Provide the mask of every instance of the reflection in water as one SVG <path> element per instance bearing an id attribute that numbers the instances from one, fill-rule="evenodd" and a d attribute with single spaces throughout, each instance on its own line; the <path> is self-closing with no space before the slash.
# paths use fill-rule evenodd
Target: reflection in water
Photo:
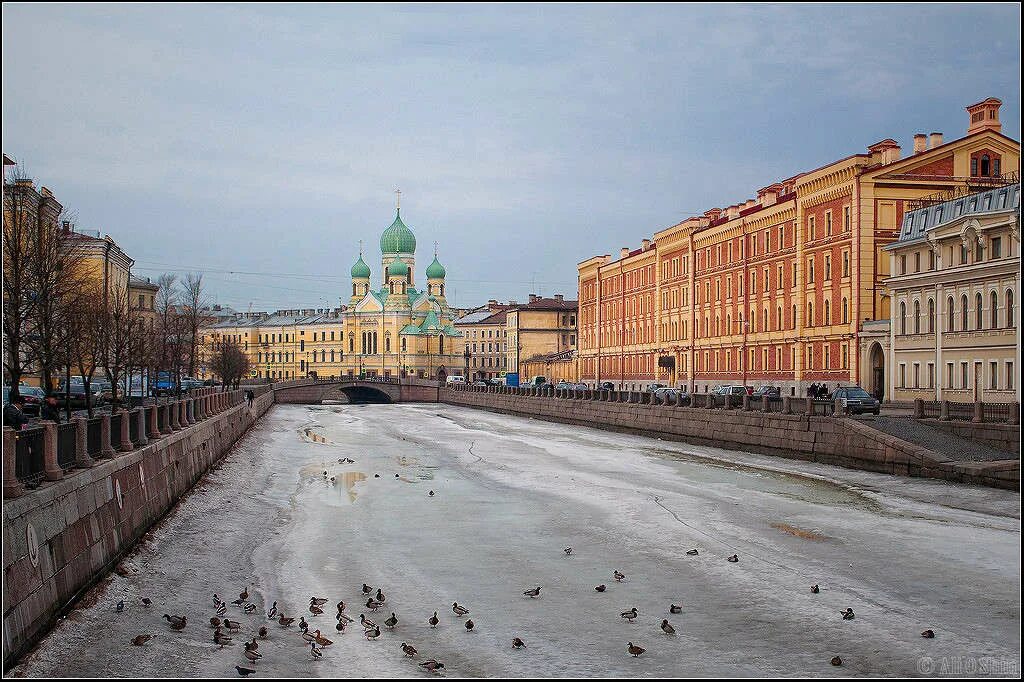
<path id="1" fill-rule="evenodd" d="M 359 472 L 346 472 L 341 474 L 336 479 L 335 486 L 340 481 L 348 494 L 350 502 L 354 502 L 357 496 L 354 487 L 357 483 L 366 479 L 366 474 Z"/>
<path id="2" fill-rule="evenodd" d="M 316 432 L 310 428 L 306 428 L 303 433 L 307 440 L 318 443 L 323 443 L 328 444 L 332 442 L 322 435 Z"/>

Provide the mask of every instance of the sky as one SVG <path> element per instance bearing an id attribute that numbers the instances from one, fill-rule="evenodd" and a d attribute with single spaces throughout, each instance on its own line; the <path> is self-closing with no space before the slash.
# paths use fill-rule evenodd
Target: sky
<path id="1" fill-rule="evenodd" d="M 943 132 L 947 141 L 965 135 L 968 105 L 994 95 L 1002 100 L 1003 134 L 1020 139 L 1020 8 L 1019 4 L 693 5 L 83 5 L 3 4 L 3 151 L 39 184 L 50 188 L 83 229 L 110 235 L 135 261 L 133 274 L 154 279 L 164 272 L 203 272 L 210 301 L 244 310 L 332 307 L 347 301 L 360 239 L 376 285 L 381 275 L 379 235 L 394 219 L 395 189 L 402 189 L 402 218 L 417 236 L 417 283 L 422 283 L 435 243 L 448 273 L 448 302 L 467 308 L 493 299 L 525 301 L 530 293 L 576 295 L 576 264 L 596 254 L 611 254 L 691 215 L 751 199 L 759 188 L 854 153 L 890 136 L 911 154 L 913 133 Z"/>

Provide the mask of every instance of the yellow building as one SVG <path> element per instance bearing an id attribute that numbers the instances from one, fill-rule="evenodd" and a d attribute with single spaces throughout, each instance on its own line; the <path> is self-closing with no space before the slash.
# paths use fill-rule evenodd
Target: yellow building
<path id="1" fill-rule="evenodd" d="M 566 301 L 560 293 L 549 299 L 531 293 L 529 302 L 509 309 L 506 314 L 507 346 L 507 372 L 519 372 L 521 383 L 529 379 L 520 370 L 520 363 L 523 359 L 575 350 L 577 345 L 577 300 Z"/>
<path id="2" fill-rule="evenodd" d="M 944 195 L 925 201 L 905 215 L 899 240 L 887 247 L 892 275 L 886 281 L 893 298 L 889 345 L 890 367 L 888 393 L 896 400 L 947 400 L 955 402 L 1020 402 L 1019 378 L 1021 343 L 1016 303 L 1019 299 L 1020 267 L 1020 183 L 956 197 Z"/>
<path id="3" fill-rule="evenodd" d="M 463 370 L 468 381 L 499 378 L 506 374 L 508 361 L 507 350 L 508 330 L 506 326 L 507 311 L 514 303 L 500 304 L 495 300 L 490 300 L 487 305 L 461 316 L 454 322 L 454 326 L 463 334 L 465 346 L 469 353 L 465 358 Z"/>

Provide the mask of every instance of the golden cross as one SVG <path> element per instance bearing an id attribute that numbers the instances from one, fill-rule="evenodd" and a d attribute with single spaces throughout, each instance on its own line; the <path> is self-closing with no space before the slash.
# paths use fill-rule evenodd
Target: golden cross
<path id="1" fill-rule="evenodd" d="M 400 209 L 400 197 L 401 193 L 400 189 L 396 189 L 395 191 L 396 197 L 396 209 Z"/>
<path id="2" fill-rule="evenodd" d="M 362 241 L 360 238 L 359 243 L 359 253 L 361 259 L 362 251 Z"/>

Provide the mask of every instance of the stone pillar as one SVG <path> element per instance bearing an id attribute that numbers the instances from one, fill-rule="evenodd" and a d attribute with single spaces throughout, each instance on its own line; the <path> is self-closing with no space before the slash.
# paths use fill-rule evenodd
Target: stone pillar
<path id="1" fill-rule="evenodd" d="M 814 400 L 810 397 L 805 397 L 805 413 L 809 415 L 814 415 Z"/>
<path id="2" fill-rule="evenodd" d="M 1008 424 L 1013 425 L 1018 425 L 1020 421 L 1020 402 L 1011 402 L 1010 405 L 1010 412 L 1008 420 Z"/>
<path id="3" fill-rule="evenodd" d="M 146 407 L 140 406 L 137 410 L 135 417 L 138 421 L 138 425 L 139 447 L 144 446 L 148 444 L 147 429 Z"/>
<path id="4" fill-rule="evenodd" d="M 44 420 L 39 423 L 44 429 L 43 439 L 44 443 L 44 471 L 45 479 L 49 481 L 55 481 L 63 478 L 63 473 L 57 459 L 57 423 L 50 420 Z"/>
<path id="5" fill-rule="evenodd" d="M 147 416 L 148 428 L 148 440 L 157 440 L 162 437 L 158 425 L 158 411 L 161 407 L 157 405 L 150 408 L 145 408 L 145 412 Z"/>
<path id="6" fill-rule="evenodd" d="M 924 414 L 924 399 L 914 399 L 914 410 L 913 417 L 916 419 L 923 419 L 925 415 Z"/>
<path id="7" fill-rule="evenodd" d="M 111 422 L 109 413 L 101 415 L 101 445 L 100 458 L 111 458 L 116 454 L 112 445 Z"/>
<path id="8" fill-rule="evenodd" d="M 941 400 L 940 403 L 940 412 L 939 419 L 943 421 L 949 421 L 949 400 Z"/>
<path id="9" fill-rule="evenodd" d="M 95 463 L 88 453 L 88 419 L 85 417 L 75 417 L 73 420 L 76 426 L 76 454 L 75 459 L 77 468 L 91 468 Z"/>
<path id="10" fill-rule="evenodd" d="M 196 423 L 195 410 L 195 399 L 190 398 L 185 401 L 185 410 L 187 423 L 190 425 Z"/>
<path id="11" fill-rule="evenodd" d="M 175 431 L 180 430 L 182 427 L 178 420 L 179 414 L 179 407 L 177 401 L 167 403 L 168 417 L 169 417 L 168 422 L 172 430 Z"/>
<path id="12" fill-rule="evenodd" d="M 183 429 L 188 426 L 187 409 L 185 400 L 178 400 L 176 404 L 178 415 L 177 416 L 179 427 Z"/>
<path id="13" fill-rule="evenodd" d="M 842 399 L 836 398 L 833 402 L 833 416 L 839 418 L 844 417 L 846 413 L 846 410 L 842 403 Z"/>
<path id="14" fill-rule="evenodd" d="M 782 414 L 792 414 L 791 396 L 783 396 Z"/>
<path id="15" fill-rule="evenodd" d="M 3 493 L 6 498 L 14 498 L 25 494 L 25 489 L 22 483 L 16 477 L 16 433 L 13 428 L 5 426 L 3 430 Z"/>
<path id="16" fill-rule="evenodd" d="M 973 423 L 984 423 L 984 403 L 981 401 L 975 401 L 974 406 L 974 411 L 972 419 Z"/>
<path id="17" fill-rule="evenodd" d="M 770 397 L 767 395 L 761 395 L 761 411 L 767 413 L 771 411 L 770 406 Z"/>
<path id="18" fill-rule="evenodd" d="M 750 396 L 745 393 L 742 397 L 742 411 L 750 411 L 751 409 Z"/>
<path id="19" fill-rule="evenodd" d="M 130 413 L 126 410 L 122 408 L 120 411 L 121 418 L 120 423 L 119 447 L 117 448 L 122 452 L 129 452 L 134 448 L 130 437 L 130 426 L 129 421 L 130 417 Z"/>

